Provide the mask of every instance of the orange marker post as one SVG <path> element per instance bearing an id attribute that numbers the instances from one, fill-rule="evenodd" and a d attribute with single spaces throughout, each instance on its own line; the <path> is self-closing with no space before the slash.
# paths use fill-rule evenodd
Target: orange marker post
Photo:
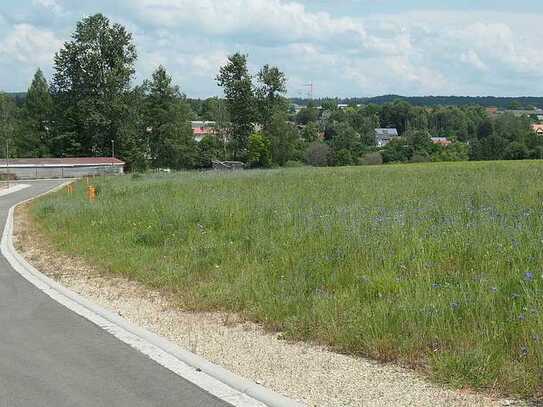
<path id="1" fill-rule="evenodd" d="M 96 191 L 96 187 L 92 186 L 89 186 L 87 189 L 87 194 L 89 201 L 94 202 L 96 199 L 96 195 L 97 195 Z"/>

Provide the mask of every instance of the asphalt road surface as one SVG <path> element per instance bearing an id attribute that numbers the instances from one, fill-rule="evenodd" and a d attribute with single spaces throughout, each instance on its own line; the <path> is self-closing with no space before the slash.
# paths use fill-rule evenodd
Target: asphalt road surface
<path id="1" fill-rule="evenodd" d="M 11 268 L 4 257 L 0 255 L 0 407 L 143 407 L 178 406 L 196 407 L 201 406 L 216 407 L 229 405 L 173 373 L 90 322 L 60 305 L 32 285 Z M 0 197 L 0 229 L 3 230 L 9 208 L 16 203 L 46 191 L 59 184 L 59 181 L 31 182 L 32 187 Z"/>

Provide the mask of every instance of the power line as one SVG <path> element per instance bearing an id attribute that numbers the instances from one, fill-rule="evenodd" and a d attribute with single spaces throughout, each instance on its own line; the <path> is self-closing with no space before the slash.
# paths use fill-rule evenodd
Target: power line
<path id="1" fill-rule="evenodd" d="M 307 84 L 302 85 L 307 88 L 308 88 L 308 95 L 309 99 L 313 100 L 314 90 L 314 86 L 313 82 L 311 82 Z"/>

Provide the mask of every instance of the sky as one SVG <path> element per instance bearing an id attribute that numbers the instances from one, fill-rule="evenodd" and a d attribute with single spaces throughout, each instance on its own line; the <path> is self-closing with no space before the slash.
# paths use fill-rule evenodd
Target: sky
<path id="1" fill-rule="evenodd" d="M 236 52 L 248 53 L 250 71 L 255 74 L 263 64 L 277 65 L 287 75 L 289 97 L 308 96 L 309 83 L 313 84 L 314 96 L 360 97 L 393 94 L 416 96 L 431 95 L 448 95 L 541 96 L 543 92 L 543 2 L 539 0 L 479 0 L 354 0 L 350 1 L 298 0 L 0 0 L 0 89 L 6 91 L 25 91 L 39 66 L 49 79 L 52 75 L 54 55 L 70 37 L 77 21 L 86 16 L 101 12 L 133 33 L 138 52 L 137 73 L 133 83 L 139 83 L 150 76 L 158 65 L 164 65 L 185 94 L 190 97 L 207 97 L 222 94 L 214 79 L 229 55 Z"/>

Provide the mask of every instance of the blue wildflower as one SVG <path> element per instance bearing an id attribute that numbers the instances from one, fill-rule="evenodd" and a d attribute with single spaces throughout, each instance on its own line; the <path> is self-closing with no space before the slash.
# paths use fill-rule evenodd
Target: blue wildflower
<path id="1" fill-rule="evenodd" d="M 433 283 L 432 286 L 433 289 L 437 289 L 441 288 L 441 285 L 437 283 Z"/>
<path id="2" fill-rule="evenodd" d="M 451 303 L 451 308 L 454 310 L 458 310 L 460 308 L 460 304 L 458 302 L 455 302 Z"/>
<path id="3" fill-rule="evenodd" d="M 526 272 L 524 275 L 524 280 L 528 282 L 529 282 L 533 281 L 534 275 L 532 272 Z"/>

